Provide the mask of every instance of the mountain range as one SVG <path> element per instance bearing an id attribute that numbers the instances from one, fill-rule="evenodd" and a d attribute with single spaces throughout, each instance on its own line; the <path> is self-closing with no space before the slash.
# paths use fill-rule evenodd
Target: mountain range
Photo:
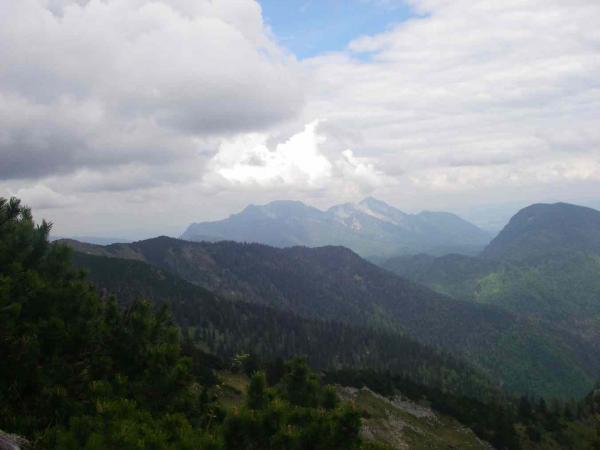
<path id="1" fill-rule="evenodd" d="M 261 206 L 252 205 L 224 220 L 191 224 L 182 235 L 181 239 L 193 241 L 213 241 L 226 240 L 261 243 L 277 247 L 288 247 L 298 245 L 313 247 L 332 245 L 344 246 L 369 259 L 379 259 L 404 254 L 427 253 L 439 255 L 451 252 L 474 254 L 481 250 L 492 238 L 487 232 L 451 213 L 426 211 L 416 214 L 408 214 L 379 200 L 369 197 L 358 203 L 339 204 L 323 211 L 296 201 L 277 201 Z"/>
<path id="2" fill-rule="evenodd" d="M 0 199 L 0 263 L 1 344 L 9 364 L 1 365 L 0 376 L 9 390 L 1 393 L 0 428 L 29 438 L 45 448 L 116 448 L 121 446 L 101 439 L 151 443 L 155 448 L 192 448 L 210 438 L 230 449 L 267 447 L 255 432 L 265 423 L 270 434 L 299 429 L 313 440 L 297 448 L 346 448 L 348 430 L 368 432 L 372 443 L 352 448 L 402 448 L 553 449 L 568 448 L 586 450 L 599 448 L 600 391 L 591 387 L 600 374 L 599 346 L 576 325 L 566 326 L 557 319 L 571 316 L 548 310 L 524 297 L 511 304 L 443 295 L 376 266 L 340 246 L 275 248 L 263 244 L 192 242 L 162 237 L 127 244 L 95 245 L 72 241 L 48 244 L 49 224 L 34 225 L 29 209 Z M 591 265 L 582 271 L 581 261 L 598 261 L 595 236 L 598 212 L 559 205 L 537 206 L 519 213 L 480 257 L 451 255 L 440 258 L 424 255 L 414 258 L 416 272 L 425 268 L 446 284 L 468 275 L 502 271 L 512 275 L 542 273 L 554 264 L 556 281 L 540 278 L 540 299 L 561 300 L 546 296 L 561 285 L 577 294 L 578 282 L 598 277 Z M 598 298 L 573 296 L 575 309 L 563 308 L 574 313 L 585 304 L 590 319 Z M 333 430 L 340 430 L 321 447 L 313 443 Z M 564 267 L 577 268 L 567 274 L 581 278 L 559 278 Z M 495 272 L 490 287 L 502 287 Z M 90 276 L 73 270 L 71 260 Z M 322 380 L 338 386 L 318 388 Z M 579 220 L 562 227 L 575 214 Z M 529 311 L 513 306 L 530 304 Z M 279 421 L 287 413 L 291 422 Z M 307 355 L 286 362 L 281 359 Z M 310 372 L 307 362 L 320 373 Z"/>
<path id="3" fill-rule="evenodd" d="M 109 259 L 119 258 L 149 265 L 170 273 L 185 281 L 202 287 L 229 301 L 252 303 L 313 320 L 321 320 L 390 333 L 401 333 L 424 344 L 449 351 L 466 359 L 497 382 L 515 391 L 557 396 L 576 396 L 587 392 L 600 372 L 600 360 L 595 348 L 567 330 L 543 326 L 495 306 L 477 304 L 450 298 L 401 278 L 368 262 L 346 248 L 332 246 L 317 248 L 298 247 L 277 248 L 259 244 L 192 242 L 163 237 L 133 243 L 100 246 L 70 241 L 64 241 L 79 253 L 105 258 L 104 271 L 117 270 L 114 275 L 104 277 L 99 287 L 110 287 L 110 280 L 119 278 L 116 262 L 111 264 Z M 143 298 L 147 293 L 136 286 L 136 276 L 130 276 L 130 289 Z M 88 268 L 92 279 L 97 279 L 97 268 L 89 263 L 81 265 Z"/>

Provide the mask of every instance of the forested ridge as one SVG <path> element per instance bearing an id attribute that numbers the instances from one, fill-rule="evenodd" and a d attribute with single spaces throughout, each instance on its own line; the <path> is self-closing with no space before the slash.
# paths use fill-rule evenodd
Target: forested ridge
<path id="1" fill-rule="evenodd" d="M 454 297 L 479 303 L 495 305 L 519 315 L 548 321 L 576 331 L 582 336 L 596 342 L 598 338 L 596 326 L 600 313 L 600 211 L 579 206 L 559 203 L 550 205 L 542 204 L 533 205 L 518 212 L 478 258 L 458 255 L 448 255 L 438 258 L 424 255 L 391 259 L 384 265 L 389 269 Z"/>
<path id="2" fill-rule="evenodd" d="M 485 398 L 499 394 L 499 390 L 485 377 L 462 360 L 448 353 L 425 346 L 406 336 L 389 331 L 349 325 L 331 320 L 308 319 L 291 312 L 274 309 L 263 305 L 223 299 L 209 291 L 180 279 L 170 273 L 139 261 L 100 257 L 75 252 L 74 263 L 87 270 L 89 278 L 100 291 L 113 294 L 126 306 L 139 297 L 149 299 L 159 304 L 168 302 L 176 322 L 190 338 L 208 350 L 227 359 L 241 353 L 249 353 L 261 359 L 288 358 L 297 355 L 305 355 L 313 367 L 321 369 L 362 368 L 368 367 L 380 370 L 390 370 L 426 384 L 464 395 Z"/>
<path id="3" fill-rule="evenodd" d="M 562 255 L 574 252 L 582 251 L 596 254 L 600 253 L 600 211 L 591 208 L 565 203 L 556 203 L 552 204 L 534 204 L 522 209 L 515 214 L 501 231 L 486 247 L 480 255 L 486 259 L 515 262 L 534 262 L 554 255 Z"/>
<path id="4" fill-rule="evenodd" d="M 350 325 L 403 333 L 422 343 L 441 348 L 464 357 L 495 381 L 517 392 L 568 397 L 585 395 L 600 374 L 600 356 L 595 348 L 567 330 L 542 326 L 534 320 L 519 317 L 495 306 L 474 304 L 468 301 L 454 300 L 392 274 L 366 261 L 351 251 L 342 247 L 305 248 L 299 247 L 280 249 L 259 244 L 190 242 L 164 237 L 159 237 L 133 243 L 101 246 L 65 241 L 78 251 L 88 254 L 145 262 L 205 288 L 227 299 L 265 305 L 305 317 L 342 322 Z"/>
<path id="5" fill-rule="evenodd" d="M 600 336 L 600 211 L 574 205 L 560 203 L 532 205 L 518 212 L 478 258 L 461 255 L 448 255 L 437 257 L 427 255 L 403 256 L 390 259 L 383 266 L 398 274 L 446 295 L 479 304 L 493 305 L 538 325 L 542 329 L 551 330 L 577 343 L 573 348 L 588 348 L 598 354 Z M 554 352 L 558 355 L 570 352 L 567 348 L 554 347 Z"/>

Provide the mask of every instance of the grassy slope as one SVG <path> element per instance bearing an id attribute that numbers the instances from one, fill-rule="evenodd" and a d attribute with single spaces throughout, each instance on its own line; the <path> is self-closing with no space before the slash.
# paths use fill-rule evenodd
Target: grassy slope
<path id="1" fill-rule="evenodd" d="M 450 417 L 435 413 L 428 408 L 409 401 L 395 403 L 367 389 L 360 390 L 337 386 L 338 395 L 343 401 L 350 402 L 362 412 L 362 435 L 365 440 L 386 444 L 395 449 L 426 450 L 446 450 L 450 448 L 465 450 L 489 450 L 493 447 L 479 440 L 472 431 Z M 218 374 L 220 382 L 218 389 L 219 402 L 225 409 L 232 410 L 240 407 L 244 400 L 249 381 L 245 375 L 223 371 Z"/>
<path id="2" fill-rule="evenodd" d="M 427 407 L 410 401 L 397 399 L 391 400 L 377 394 L 366 388 L 358 389 L 337 386 L 338 395 L 344 400 L 352 402 L 363 414 L 363 427 L 362 434 L 365 439 L 385 443 L 396 449 L 425 450 L 445 450 L 451 448 L 455 448 L 463 450 L 476 450 L 493 449 L 490 445 L 479 440 L 473 432 L 452 418 L 436 413 Z"/>

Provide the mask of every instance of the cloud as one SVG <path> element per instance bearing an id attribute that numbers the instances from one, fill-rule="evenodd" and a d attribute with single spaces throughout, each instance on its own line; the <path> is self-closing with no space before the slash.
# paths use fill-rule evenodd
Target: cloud
<path id="1" fill-rule="evenodd" d="M 332 165 L 319 151 L 319 137 L 316 132 L 317 122 L 307 124 L 302 132 L 295 134 L 286 141 L 277 145 L 272 151 L 265 145 L 269 136 L 262 134 L 255 134 L 243 135 L 231 140 L 225 141 L 221 144 L 218 152 L 209 163 L 209 173 L 206 178 L 207 183 L 223 181 L 235 185 L 254 185 L 262 187 L 275 187 L 279 185 L 291 185 L 315 187 L 331 176 Z"/>
<path id="2" fill-rule="evenodd" d="M 155 165 L 174 160 L 197 158 L 197 147 L 211 148 L 212 139 L 245 131 L 266 129 L 294 117 L 303 104 L 302 78 L 293 57 L 275 45 L 263 23 L 259 4 L 250 0 L 174 0 L 170 1 L 126 0 L 59 1 L 21 0 L 0 3 L 0 42 L 9 43 L 0 47 L 0 154 L 5 162 L 0 169 L 0 178 L 24 178 L 72 172 L 78 169 L 135 163 Z"/>
<path id="3" fill-rule="evenodd" d="M 600 35 L 600 4 L 587 0 L 409 0 L 416 16 L 380 33 L 356 38 L 345 50 L 299 61 L 276 44 L 262 18 L 259 4 L 251 0 L 21 0 L 0 2 L 0 42 L 10 45 L 0 45 L 0 192 L 18 193 L 35 201 L 66 235 L 70 230 L 136 237 L 136 229 L 153 235 L 171 230 L 176 235 L 191 221 L 220 218 L 246 205 L 281 198 L 294 198 L 324 207 L 371 193 L 406 209 L 450 209 L 495 201 L 538 201 L 546 196 L 567 200 L 583 195 L 593 196 L 600 190 Z"/>
<path id="4" fill-rule="evenodd" d="M 494 188 L 501 185 L 505 188 L 526 189 L 537 185 L 580 182 L 600 182 L 600 159 L 585 157 L 565 157 L 560 159 L 545 161 L 534 166 L 526 164 L 505 164 L 501 166 L 491 167 L 475 166 L 434 168 L 423 170 L 410 176 L 411 182 L 417 187 L 442 193 L 453 192 L 466 192 L 478 189 Z"/>
<path id="5" fill-rule="evenodd" d="M 600 155 L 600 129 L 596 125 L 600 117 L 600 36 L 596 31 L 600 20 L 600 3 L 576 0 L 572 2 L 528 0 L 498 2 L 490 0 L 415 0 L 410 3 L 421 16 L 402 23 L 385 33 L 358 38 L 350 44 L 347 51 L 314 58 L 307 62 L 313 76 L 307 113 L 327 119 L 331 133 L 361 130 L 353 150 L 355 154 L 371 158 L 391 176 L 402 178 L 415 193 L 429 188 L 437 193 L 461 191 L 477 196 L 482 188 L 501 188 L 508 177 L 515 184 L 571 183 L 575 180 L 595 180 L 593 174 L 582 175 L 581 165 L 597 166 Z"/>
<path id="6" fill-rule="evenodd" d="M 271 150 L 267 145 L 270 136 L 263 134 L 254 134 L 242 135 L 222 143 L 218 152 L 207 165 L 208 172 L 204 179 L 207 187 L 272 189 L 281 187 L 305 190 L 342 189 L 346 191 L 367 192 L 387 181 L 385 176 L 369 159 L 357 158 L 349 148 L 341 152 L 333 162 L 325 155 L 323 149 L 326 139 L 319 131 L 319 122 L 315 121 L 306 125 L 302 131 L 295 134 L 283 142 L 276 144 Z"/>
<path id="7" fill-rule="evenodd" d="M 386 185 L 393 184 L 393 180 L 384 173 L 375 167 L 374 163 L 366 158 L 359 158 L 355 156 L 352 150 L 348 149 L 342 152 L 341 157 L 336 164 L 340 172 L 340 182 L 344 184 L 351 184 L 357 194 L 369 192 L 376 188 Z"/>
<path id="8" fill-rule="evenodd" d="M 75 197 L 61 194 L 55 191 L 43 184 L 36 184 L 26 188 L 19 189 L 11 195 L 21 199 L 24 204 L 36 210 L 46 210 L 63 208 L 77 204 L 77 200 Z"/>

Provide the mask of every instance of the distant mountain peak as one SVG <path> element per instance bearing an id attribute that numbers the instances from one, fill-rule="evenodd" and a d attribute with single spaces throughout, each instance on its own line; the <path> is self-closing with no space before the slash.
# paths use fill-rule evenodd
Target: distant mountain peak
<path id="1" fill-rule="evenodd" d="M 384 202 L 372 197 L 368 197 L 357 203 L 347 203 L 331 207 L 328 212 L 338 219 L 350 222 L 353 228 L 360 228 L 360 216 L 365 215 L 380 221 L 396 225 L 401 225 L 405 220 L 408 215 Z"/>
<path id="2" fill-rule="evenodd" d="M 229 218 L 257 217 L 261 217 L 273 219 L 277 219 L 283 217 L 290 217 L 307 214 L 319 213 L 320 211 L 299 201 L 291 200 L 276 200 L 262 205 L 250 204 L 239 213 L 230 215 Z M 219 222 L 211 222 L 215 224 Z"/>
<path id="3" fill-rule="evenodd" d="M 384 202 L 372 197 L 367 197 L 358 204 L 362 211 L 374 217 L 396 224 L 402 223 L 408 215 L 396 208 Z"/>
<path id="4" fill-rule="evenodd" d="M 374 208 L 381 208 L 379 207 L 388 208 L 392 208 L 391 206 L 383 201 L 382 201 L 371 196 L 368 196 L 359 202 L 360 205 L 363 205 Z"/>
<path id="5" fill-rule="evenodd" d="M 261 205 L 250 205 L 241 212 L 221 221 L 190 224 L 181 239 L 201 241 L 231 240 L 245 242 L 256 242 L 281 247 L 300 245 L 311 247 L 330 245 L 346 246 L 364 257 L 383 257 L 403 253 L 416 253 L 444 249 L 460 252 L 463 248 L 472 254 L 474 248 L 481 249 L 489 240 L 487 234 L 473 225 L 453 215 L 451 221 L 444 215 L 425 217 L 406 213 L 376 198 L 368 197 L 356 203 L 346 203 L 334 206 L 324 211 L 298 201 L 280 200 Z"/>

